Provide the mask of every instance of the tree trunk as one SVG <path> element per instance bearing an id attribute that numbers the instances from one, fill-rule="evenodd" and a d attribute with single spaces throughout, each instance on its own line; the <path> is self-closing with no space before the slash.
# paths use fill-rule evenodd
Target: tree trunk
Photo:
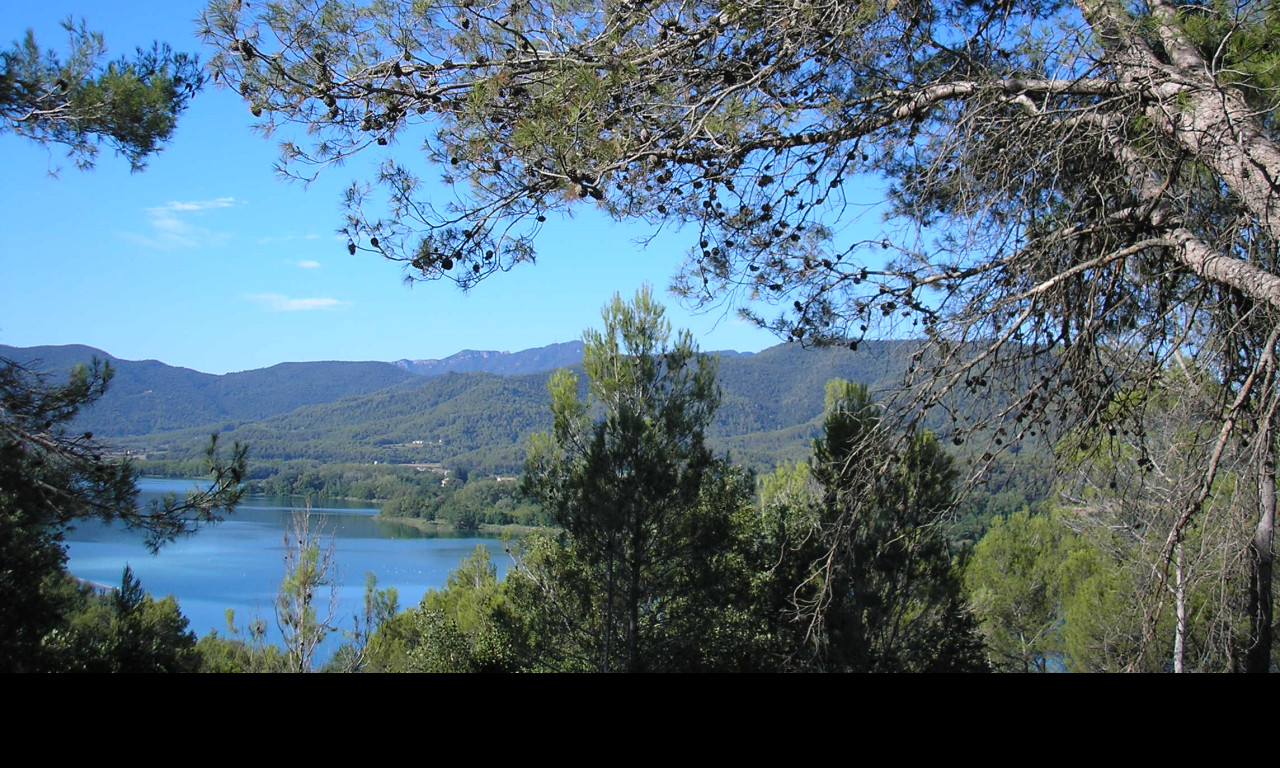
<path id="1" fill-rule="evenodd" d="M 1186 616 L 1186 596 L 1184 566 L 1184 550 L 1183 545 L 1180 541 L 1175 547 L 1175 589 L 1176 621 L 1173 658 L 1174 666 L 1174 672 L 1179 674 L 1185 672 L 1185 642 L 1187 629 Z"/>
<path id="2" fill-rule="evenodd" d="M 1250 595 L 1251 634 L 1246 663 L 1247 672 L 1269 672 L 1271 663 L 1273 612 L 1272 584 L 1273 572 L 1273 542 L 1276 502 L 1276 464 L 1274 447 L 1273 418 L 1264 419 L 1263 434 L 1260 443 L 1259 504 L 1259 518 L 1250 547 L 1251 576 Z"/>
<path id="3" fill-rule="evenodd" d="M 1179 25 L 1174 7 L 1166 0 L 1153 0 L 1149 3 L 1154 29 L 1170 62 L 1162 62 L 1140 31 L 1141 27 L 1122 3 L 1112 0 L 1077 0 L 1077 7 L 1098 36 L 1121 85 L 1141 89 L 1148 103 L 1145 112 L 1153 127 L 1186 149 L 1196 160 L 1211 168 L 1271 237 L 1280 239 L 1280 195 L 1276 194 L 1280 172 L 1280 149 L 1258 129 L 1256 115 L 1236 88 L 1221 83 Z"/>

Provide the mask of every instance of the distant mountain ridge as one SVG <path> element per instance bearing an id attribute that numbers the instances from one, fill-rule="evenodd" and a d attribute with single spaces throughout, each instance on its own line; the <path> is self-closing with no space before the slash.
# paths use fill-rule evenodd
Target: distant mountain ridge
<path id="1" fill-rule="evenodd" d="M 466 373 L 471 372 L 492 373 L 501 376 L 513 376 L 545 372 L 581 364 L 585 347 L 582 341 L 576 340 L 513 352 L 488 350 L 464 350 L 443 359 L 425 359 L 421 360 L 403 359 L 393 362 L 398 367 L 424 377 L 438 376 L 450 372 Z M 749 357 L 756 353 L 724 350 L 708 353 L 726 358 Z"/>
<path id="2" fill-rule="evenodd" d="M 0 356 L 49 375 L 56 381 L 62 380 L 73 367 L 96 359 L 109 363 L 116 372 L 104 397 L 75 422 L 105 437 L 148 434 L 194 427 L 216 427 L 221 430 L 292 411 L 304 406 L 420 383 L 418 378 L 385 362 L 337 362 L 283 363 L 266 368 L 220 375 L 204 373 L 151 360 L 135 361 L 121 359 L 99 349 L 82 345 L 43 346 L 22 348 L 0 345 Z"/>
<path id="3" fill-rule="evenodd" d="M 71 428 L 93 432 L 113 447 L 146 459 L 158 472 L 196 472 L 210 434 L 249 444 L 250 478 L 263 479 L 290 467 L 301 473 L 294 488 L 314 488 L 314 464 L 436 464 L 466 470 L 473 476 L 516 475 L 523 471 L 530 436 L 552 429 L 548 383 L 553 368 L 567 365 L 578 373 L 580 394 L 586 394 L 579 342 L 509 354 L 466 351 L 426 368 L 437 372 L 423 375 L 389 362 L 284 363 L 267 368 L 219 376 L 149 361 L 120 360 L 100 350 L 80 345 L 22 348 L 0 346 L 0 356 L 48 372 L 51 381 L 63 381 L 72 366 L 97 358 L 111 363 L 117 373 L 103 399 L 81 413 Z M 918 343 L 906 341 L 873 341 L 860 344 L 857 353 L 840 347 L 808 348 L 793 343 L 777 345 L 754 354 L 716 352 L 722 400 L 707 434 L 708 446 L 740 466 L 766 473 L 785 462 L 806 461 L 822 425 L 825 383 L 834 376 L 864 383 L 876 394 L 897 390 Z M 999 457 L 991 468 L 992 488 L 964 512 L 960 529 L 974 533 L 993 514 L 1008 514 L 1047 497 L 1052 490 L 1053 460 L 1044 444 Z M 537 372 L 508 374 L 458 368 L 485 365 L 508 371 L 507 363 L 519 368 L 551 366 Z M 970 468 L 983 443 L 970 440 L 954 452 Z"/>
<path id="4" fill-rule="evenodd" d="M 547 383 L 552 370 L 563 367 L 581 368 L 582 342 L 576 341 L 512 353 L 464 351 L 443 360 L 421 362 L 415 374 L 411 361 L 284 363 L 267 368 L 217 376 L 149 361 L 126 361 L 86 346 L 16 348 L 0 346 L 0 355 L 24 364 L 36 362 L 56 379 L 75 365 L 96 358 L 110 362 L 117 372 L 105 397 L 79 417 L 75 428 L 90 430 L 124 447 L 158 458 L 196 458 L 211 431 L 250 443 L 253 458 L 268 460 L 310 459 L 327 462 L 397 463 L 455 461 L 508 473 L 520 470 L 528 435 L 551 428 Z M 899 342 L 868 342 L 856 353 L 840 348 L 809 349 L 784 343 L 755 354 L 717 352 L 723 401 L 707 436 L 718 449 L 730 449 L 737 460 L 765 470 L 779 460 L 803 458 L 820 426 L 825 381 L 836 376 L 866 383 L 875 391 L 894 387 L 908 356 Z"/>
<path id="5" fill-rule="evenodd" d="M 404 359 L 393 362 L 397 367 L 421 376 L 429 377 L 442 375 L 449 372 L 482 372 L 505 376 L 529 374 L 581 364 L 584 348 L 583 341 L 572 341 L 514 352 L 485 350 L 464 350 L 443 359 L 414 360 Z"/>

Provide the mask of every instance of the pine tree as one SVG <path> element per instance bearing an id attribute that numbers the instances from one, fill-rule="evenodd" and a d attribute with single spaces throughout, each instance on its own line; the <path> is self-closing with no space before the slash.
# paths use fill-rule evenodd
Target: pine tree
<path id="1" fill-rule="evenodd" d="M 617 296 L 604 310 L 604 330 L 585 333 L 584 367 L 588 378 L 589 399 L 579 399 L 577 377 L 565 370 L 551 381 L 554 430 L 532 444 L 524 480 L 524 491 L 550 509 L 565 533 L 558 542 L 542 540 L 524 559 L 516 575 L 546 634 L 558 638 L 551 666 L 600 671 L 667 671 L 709 669 L 735 665 L 742 657 L 739 606 L 747 588 L 746 571 L 734 567 L 736 519 L 746 508 L 750 493 L 749 478 L 713 456 L 703 439 L 719 399 L 713 360 L 698 353 L 687 331 L 670 344 L 671 328 L 647 287 L 629 305 Z"/>
<path id="2" fill-rule="evenodd" d="M 766 496 L 766 512 L 784 554 L 778 573 L 791 580 L 773 594 L 784 597 L 798 617 L 811 617 L 793 632 L 792 660 L 802 668 L 836 671 L 985 671 L 982 648 L 962 595 L 961 586 L 939 518 L 952 505 L 956 472 L 932 434 L 924 432 L 894 444 L 881 421 L 881 409 L 871 401 L 865 386 L 836 379 L 827 384 L 827 412 L 822 436 L 816 440 L 807 473 L 813 482 L 811 494 L 792 494 L 789 502 Z"/>
<path id="3" fill-rule="evenodd" d="M 67 383 L 60 386 L 12 361 L 0 359 L 0 667 L 14 671 L 43 669 L 47 659 L 42 638 L 59 626 L 73 603 L 62 586 L 66 556 L 62 543 L 65 533 L 77 520 L 90 518 L 117 522 L 145 533 L 152 550 L 177 537 L 194 532 L 199 524 L 212 521 L 234 508 L 243 492 L 240 486 L 245 467 L 245 449 L 237 444 L 229 460 L 219 456 L 215 437 L 207 452 L 210 486 L 180 498 L 172 494 L 143 507 L 137 506 L 137 469 L 126 459 L 116 457 L 91 434 L 68 429 L 78 412 L 102 396 L 113 373 L 109 366 L 95 364 L 74 369 Z"/>
<path id="4" fill-rule="evenodd" d="M 157 43 L 149 50 L 138 49 L 134 57 L 105 62 L 106 48 L 103 36 L 70 19 L 62 24 L 68 35 L 68 53 L 64 59 L 50 50 L 39 47 L 31 30 L 7 51 L 0 51 L 0 133 L 8 131 L 47 145 L 62 145 L 81 170 L 92 167 L 100 145 L 105 144 L 127 159 L 134 171 L 139 171 L 172 135 L 178 118 L 206 80 L 197 57 L 172 51 L 168 45 Z"/>

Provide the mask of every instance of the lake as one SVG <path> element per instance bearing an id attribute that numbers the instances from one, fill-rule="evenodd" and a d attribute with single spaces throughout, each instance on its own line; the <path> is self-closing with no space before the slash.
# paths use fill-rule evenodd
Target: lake
<path id="1" fill-rule="evenodd" d="M 257 615 L 268 621 L 270 642 L 279 642 L 271 605 L 284 574 L 283 537 L 294 508 L 305 506 L 304 500 L 276 497 L 246 496 L 236 512 L 220 523 L 202 528 L 196 535 L 167 545 L 154 557 L 147 552 L 140 535 L 95 521 L 83 522 L 67 536 L 68 570 L 79 578 L 117 588 L 127 562 L 148 592 L 157 598 L 173 593 L 197 636 L 215 630 L 226 636 L 226 609 L 234 609 L 238 626 L 245 627 Z M 487 546 L 501 578 L 511 561 L 497 536 L 425 533 L 413 527 L 376 519 L 378 506 L 371 503 L 332 501 L 312 508 L 312 518 L 323 533 L 324 544 L 333 543 L 339 585 L 336 621 L 344 630 L 353 627 L 353 615 L 362 608 L 366 571 L 376 574 L 379 588 L 396 587 L 402 609 L 416 605 L 428 589 L 443 587 L 450 572 L 479 546 Z M 171 490 L 181 495 L 197 481 L 145 478 L 140 481 L 141 503 Z M 326 643 L 325 659 L 337 646 L 337 642 Z M 322 616 L 329 597 L 325 594 L 319 608 Z"/>

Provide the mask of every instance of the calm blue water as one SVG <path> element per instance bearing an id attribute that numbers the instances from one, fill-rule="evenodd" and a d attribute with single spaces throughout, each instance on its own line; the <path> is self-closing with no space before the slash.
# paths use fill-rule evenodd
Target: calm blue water
<path id="1" fill-rule="evenodd" d="M 153 557 L 142 544 L 142 536 L 96 522 L 86 522 L 67 536 L 70 572 L 78 577 L 109 586 L 119 586 L 123 569 L 127 562 L 148 592 L 157 598 L 173 593 L 197 636 L 213 630 L 226 635 L 226 609 L 235 609 L 237 624 L 243 626 L 258 615 L 271 626 L 271 641 L 278 641 L 271 604 L 284 574 L 283 537 L 294 507 L 305 505 L 300 499 L 249 496 L 224 522 L 203 528 L 197 535 L 169 544 Z M 312 507 L 312 518 L 323 533 L 326 546 L 332 539 L 337 567 L 339 606 L 335 614 L 341 627 L 351 629 L 354 615 L 362 607 L 366 571 L 375 572 L 379 588 L 397 587 L 401 609 L 415 605 L 428 589 L 443 587 L 450 572 L 479 545 L 487 546 L 501 578 L 511 561 L 497 538 L 476 536 L 442 536 L 374 519 L 378 506 L 356 502 L 334 502 L 324 507 Z M 192 487 L 192 481 L 145 478 L 140 482 L 143 502 L 171 490 L 181 494 Z M 327 593 L 319 608 L 323 613 L 328 599 Z M 326 644 L 331 653 L 336 642 Z"/>

